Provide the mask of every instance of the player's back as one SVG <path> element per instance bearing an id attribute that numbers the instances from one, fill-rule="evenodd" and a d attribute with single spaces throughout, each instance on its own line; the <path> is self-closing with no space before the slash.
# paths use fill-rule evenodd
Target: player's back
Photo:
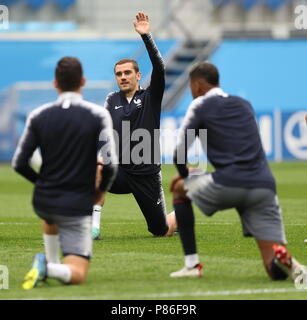
<path id="1" fill-rule="evenodd" d="M 55 102 L 37 109 L 31 115 L 33 128 L 39 146 L 41 151 L 43 161 L 39 176 L 39 178 L 36 183 L 34 197 L 33 201 L 35 206 L 42 209 L 47 208 L 56 208 L 56 212 L 62 214 L 69 214 L 70 211 L 78 212 L 80 215 L 86 212 L 91 213 L 91 208 L 94 200 L 95 186 L 96 165 L 99 137 L 102 127 L 102 123 L 104 116 L 107 111 L 100 107 L 82 100 L 80 95 L 66 95 L 67 100 L 62 97 Z"/>
<path id="2" fill-rule="evenodd" d="M 200 117 L 202 122 L 201 127 L 207 129 L 207 153 L 210 161 L 217 170 L 213 175 L 215 180 L 225 185 L 251 187 L 268 187 L 275 190 L 275 182 L 269 167 L 263 150 L 258 128 L 252 107 L 249 102 L 237 96 L 223 95 L 218 95 L 201 100 Z"/>

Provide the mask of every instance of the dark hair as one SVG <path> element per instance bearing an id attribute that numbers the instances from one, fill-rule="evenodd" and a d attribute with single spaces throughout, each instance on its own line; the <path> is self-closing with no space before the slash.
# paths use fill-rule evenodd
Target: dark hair
<path id="1" fill-rule="evenodd" d="M 135 60 L 126 58 L 124 59 L 122 59 L 117 62 L 114 67 L 114 71 L 115 73 L 115 68 L 118 64 L 119 65 L 127 63 L 132 63 L 133 65 L 133 69 L 134 67 L 135 72 L 139 72 L 139 68 L 138 64 Z"/>
<path id="2" fill-rule="evenodd" d="M 82 66 L 80 62 L 77 58 L 73 57 L 63 57 L 57 64 L 57 66 L 55 72 L 55 77 L 60 89 L 65 92 L 66 91 L 74 91 L 80 88 L 83 75 L 83 71 Z"/>
<path id="3" fill-rule="evenodd" d="M 205 79 L 209 84 L 214 85 L 214 86 L 219 85 L 219 74 L 218 70 L 215 65 L 209 62 L 199 62 L 193 66 L 190 72 L 190 78 L 191 80 L 198 79 Z"/>

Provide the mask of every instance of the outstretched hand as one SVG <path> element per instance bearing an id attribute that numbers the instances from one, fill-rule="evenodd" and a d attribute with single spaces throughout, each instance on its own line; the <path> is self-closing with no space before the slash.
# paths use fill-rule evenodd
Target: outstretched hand
<path id="1" fill-rule="evenodd" d="M 142 12 L 140 12 L 136 15 L 136 19 L 134 22 L 134 26 L 136 31 L 141 35 L 145 34 L 150 32 L 150 28 L 149 17 Z"/>

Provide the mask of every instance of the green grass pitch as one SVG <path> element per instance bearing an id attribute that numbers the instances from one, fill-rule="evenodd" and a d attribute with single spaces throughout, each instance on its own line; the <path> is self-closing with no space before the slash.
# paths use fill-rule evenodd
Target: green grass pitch
<path id="1" fill-rule="evenodd" d="M 297 291 L 291 281 L 272 282 L 267 276 L 262 265 L 259 252 L 253 239 L 243 237 L 239 218 L 234 210 L 220 212 L 210 218 L 204 216 L 195 207 L 198 248 L 204 268 L 204 276 L 200 279 L 170 279 L 169 273 L 183 267 L 183 256 L 178 234 L 170 238 L 154 238 L 147 232 L 144 218 L 131 195 L 114 195 L 108 194 L 102 220 L 104 240 L 94 242 L 94 253 L 87 282 L 81 286 L 64 286 L 53 279 L 43 286 L 26 292 L 21 289 L 21 282 L 31 263 L 33 255 L 38 252 L 43 252 L 43 244 L 39 219 L 34 215 L 31 205 L 32 185 L 13 172 L 8 165 L 0 165 L 0 265 L 6 265 L 9 269 L 9 290 L 0 290 L 0 299 L 95 299 L 118 300 L 148 299 L 152 300 L 167 299 L 191 299 L 195 300 L 212 299 L 307 299 L 307 291 Z M 289 249 L 298 260 L 307 265 L 307 243 L 303 243 L 307 235 L 307 163 L 293 163 L 271 164 L 278 184 L 278 194 L 282 207 Z M 170 179 L 175 173 L 174 166 L 166 165 L 162 168 L 168 211 L 172 209 L 170 192 L 168 191 Z"/>

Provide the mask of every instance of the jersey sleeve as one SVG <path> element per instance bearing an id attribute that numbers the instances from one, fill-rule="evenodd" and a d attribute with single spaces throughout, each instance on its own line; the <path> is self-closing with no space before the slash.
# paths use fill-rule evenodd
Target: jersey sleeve
<path id="1" fill-rule="evenodd" d="M 104 105 L 103 105 L 105 109 L 106 109 L 110 112 L 111 111 L 112 101 L 112 97 L 115 93 L 116 92 L 112 92 L 108 94 L 105 100 Z"/>
<path id="2" fill-rule="evenodd" d="M 150 59 L 152 64 L 153 69 L 152 71 L 150 85 L 150 90 L 152 98 L 161 103 L 165 87 L 165 67 L 163 59 L 150 33 L 141 35 L 145 45 Z"/>
<path id="3" fill-rule="evenodd" d="M 30 114 L 26 122 L 25 128 L 21 137 L 19 141 L 15 152 L 13 158 L 12 162 L 12 166 L 16 172 L 20 174 L 28 180 L 35 183 L 39 176 L 32 168 L 29 163 L 32 155 L 38 145 L 37 138 L 35 134 L 34 127 L 34 118 L 32 114 Z"/>
<path id="4" fill-rule="evenodd" d="M 188 177 L 189 172 L 187 166 L 187 153 L 190 146 L 194 143 L 195 139 L 198 135 L 200 127 L 201 121 L 201 117 L 199 113 L 199 108 L 200 104 L 198 98 L 191 103 L 188 109 L 178 133 L 176 148 L 175 148 L 173 160 L 176 167 L 180 175 L 184 178 Z"/>

